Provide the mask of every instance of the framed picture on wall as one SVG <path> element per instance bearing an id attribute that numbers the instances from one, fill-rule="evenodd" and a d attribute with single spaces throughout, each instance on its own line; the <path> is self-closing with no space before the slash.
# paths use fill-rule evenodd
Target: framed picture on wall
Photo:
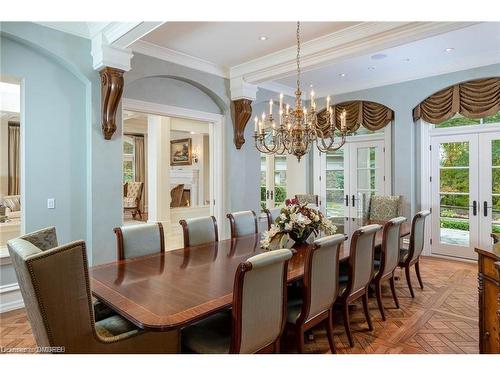
<path id="1" fill-rule="evenodd" d="M 192 142 L 191 138 L 185 138 L 187 139 L 171 140 L 170 157 L 170 162 L 171 166 L 175 166 L 192 165 Z"/>

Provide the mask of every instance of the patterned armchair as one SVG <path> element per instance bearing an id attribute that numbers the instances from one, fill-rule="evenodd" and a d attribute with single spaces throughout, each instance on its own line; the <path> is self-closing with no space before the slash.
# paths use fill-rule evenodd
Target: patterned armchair
<path id="1" fill-rule="evenodd" d="M 5 215 L 10 219 L 15 219 L 20 218 L 21 208 L 21 206 L 20 195 L 12 195 L 8 196 L 4 196 L 3 201 L 3 203 L 6 208 Z"/>
<path id="2" fill-rule="evenodd" d="M 401 196 L 379 196 L 373 195 L 370 200 L 369 215 L 369 220 L 389 220 L 400 216 Z"/>
<path id="3" fill-rule="evenodd" d="M 123 205 L 124 211 L 132 211 L 132 215 L 135 220 L 137 214 L 139 214 L 140 219 L 142 220 L 142 214 L 140 209 L 140 205 L 144 182 L 127 182 L 124 188 L 124 192 Z"/>
<path id="4" fill-rule="evenodd" d="M 306 204 L 309 206 L 315 206 L 316 209 L 319 205 L 319 197 L 318 195 L 310 194 L 299 194 L 295 195 L 296 200 L 301 204 Z"/>

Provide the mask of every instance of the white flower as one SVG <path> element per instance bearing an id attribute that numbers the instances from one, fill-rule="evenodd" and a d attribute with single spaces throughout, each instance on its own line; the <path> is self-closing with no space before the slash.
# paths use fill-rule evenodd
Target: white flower
<path id="1" fill-rule="evenodd" d="M 280 217 L 283 221 L 287 219 L 286 214 L 285 213 L 281 213 L 280 216 Z"/>
<path id="2" fill-rule="evenodd" d="M 291 223 L 286 223 L 285 226 L 285 231 L 291 231 L 293 228 L 293 224 Z"/>

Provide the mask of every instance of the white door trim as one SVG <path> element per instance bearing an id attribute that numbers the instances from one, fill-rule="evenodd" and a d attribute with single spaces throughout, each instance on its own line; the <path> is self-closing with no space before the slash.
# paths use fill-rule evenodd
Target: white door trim
<path id="1" fill-rule="evenodd" d="M 215 200 L 213 213 L 219 225 L 221 239 L 226 239 L 228 231 L 223 215 L 225 211 L 224 190 L 226 185 L 225 160 L 226 139 L 223 129 L 225 122 L 225 117 L 222 115 L 180 107 L 137 100 L 134 99 L 122 98 L 122 111 L 126 110 L 163 116 L 168 117 L 174 117 L 207 122 L 210 124 L 210 135 L 214 134 L 209 141 L 214 143 L 210 153 L 211 171 L 211 186 L 213 188 L 210 194 L 212 200 Z"/>

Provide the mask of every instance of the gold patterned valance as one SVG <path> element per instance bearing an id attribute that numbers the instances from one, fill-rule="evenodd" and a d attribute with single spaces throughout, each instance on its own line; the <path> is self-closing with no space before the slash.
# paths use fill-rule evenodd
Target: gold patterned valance
<path id="1" fill-rule="evenodd" d="M 336 128 L 340 129 L 340 115 L 345 110 L 347 115 L 346 120 L 347 128 L 352 132 L 356 131 L 361 125 L 372 131 L 382 129 L 394 119 L 394 113 L 390 108 L 378 103 L 367 101 L 349 101 L 330 106 L 333 108 L 333 115 L 335 119 Z M 321 126 L 326 125 L 326 120 L 325 116 L 328 115 L 325 108 L 318 113 L 318 125 Z M 328 129 L 324 129 L 325 133 Z"/>
<path id="2" fill-rule="evenodd" d="M 421 118 L 429 123 L 438 124 L 451 118 L 457 113 L 469 118 L 480 118 L 492 115 L 500 110 L 500 77 L 492 77 L 494 78 L 479 79 L 460 83 L 441 90 L 430 96 L 423 101 L 413 109 L 413 119 L 416 121 Z"/>

